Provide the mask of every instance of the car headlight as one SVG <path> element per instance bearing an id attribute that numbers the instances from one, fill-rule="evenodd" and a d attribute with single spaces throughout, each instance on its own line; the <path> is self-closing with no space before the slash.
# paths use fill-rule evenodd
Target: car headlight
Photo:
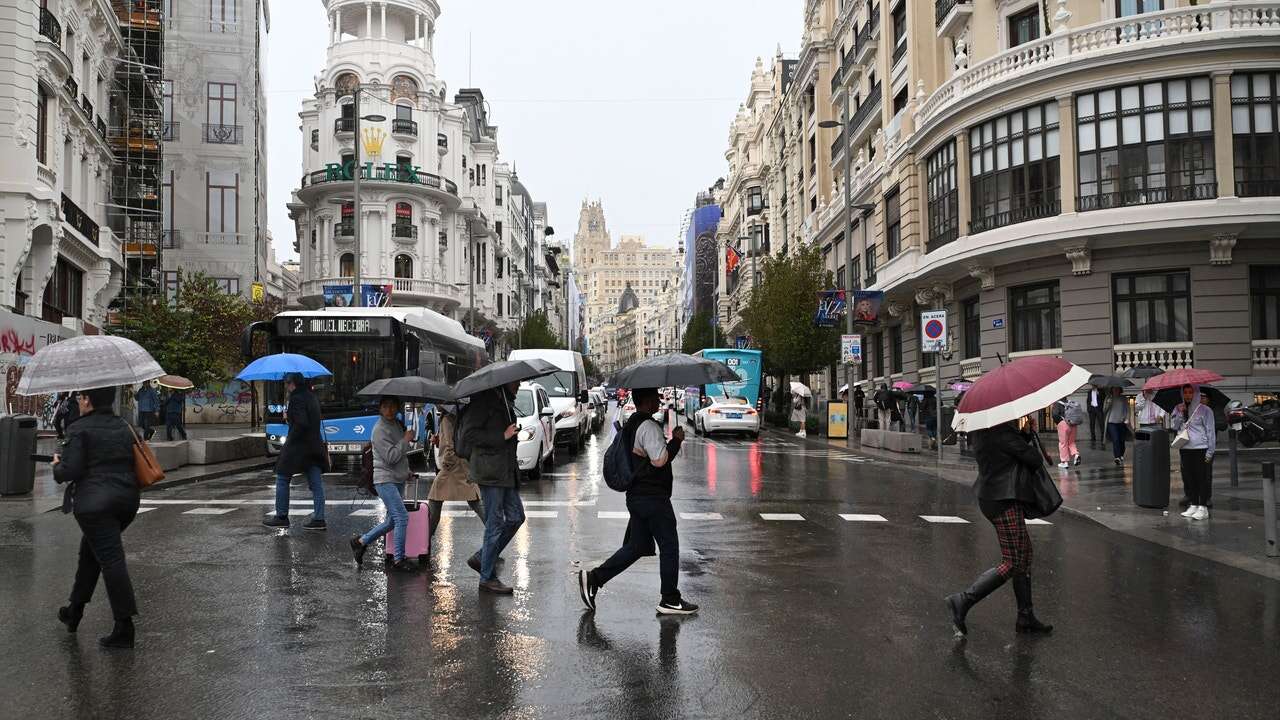
<path id="1" fill-rule="evenodd" d="M 574 417 L 576 414 L 576 408 L 570 408 L 563 411 L 557 415 L 556 419 L 558 420 L 570 418 Z"/>
<path id="2" fill-rule="evenodd" d="M 519 432 L 518 437 L 520 441 L 531 441 L 534 437 L 534 433 L 532 429 L 525 428 Z"/>

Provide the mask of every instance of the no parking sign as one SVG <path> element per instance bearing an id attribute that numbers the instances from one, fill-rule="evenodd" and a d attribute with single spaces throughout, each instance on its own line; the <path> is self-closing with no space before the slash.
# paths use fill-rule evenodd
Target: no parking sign
<path id="1" fill-rule="evenodd" d="M 922 332 L 921 345 L 922 352 L 933 353 L 946 351 L 947 321 L 946 310 L 921 312 L 921 328 Z"/>

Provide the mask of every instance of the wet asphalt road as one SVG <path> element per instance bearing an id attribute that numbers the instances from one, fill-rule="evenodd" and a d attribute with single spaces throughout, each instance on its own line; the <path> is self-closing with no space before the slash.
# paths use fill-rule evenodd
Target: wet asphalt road
<path id="1" fill-rule="evenodd" d="M 968 641 L 956 642 L 940 598 L 999 560 L 994 534 L 960 485 L 907 468 L 773 435 L 759 441 L 691 439 L 677 462 L 676 511 L 691 514 L 680 521 L 682 592 L 703 610 L 692 618 L 656 618 L 657 562 L 645 558 L 601 592 L 596 614 L 584 613 L 574 583 L 575 570 L 604 560 L 622 539 L 624 500 L 598 480 L 604 435 L 578 458 L 565 457 L 553 476 L 525 488 L 529 522 L 508 548 L 500 575 L 518 590 L 513 598 L 480 594 L 464 559 L 478 546 L 482 525 L 463 507 L 454 507 L 437 534 L 432 570 L 416 576 L 387 576 L 376 561 L 357 572 L 345 542 L 378 518 L 350 513 L 378 507 L 352 503 L 353 489 L 335 479 L 329 481 L 328 534 L 306 533 L 298 527 L 310 505 L 304 484 L 295 484 L 295 529 L 276 533 L 259 526 L 272 495 L 263 473 L 145 494 L 146 509 L 124 538 L 141 608 L 137 650 L 105 653 L 93 642 L 111 623 L 101 587 L 77 635 L 67 634 L 53 616 L 70 587 L 78 535 L 70 518 L 54 513 L 0 521 L 0 717 L 81 718 L 758 718 L 1170 718 L 1277 718 L 1280 709 L 1280 583 L 1128 537 L 1061 513 L 1033 532 L 1037 614 L 1059 627 L 1051 638 L 1015 636 L 1013 594 L 1006 586 L 973 611 Z M 955 516 L 969 522 L 928 522 L 920 516 Z M 802 519 L 764 519 L 760 513 L 793 514 Z"/>

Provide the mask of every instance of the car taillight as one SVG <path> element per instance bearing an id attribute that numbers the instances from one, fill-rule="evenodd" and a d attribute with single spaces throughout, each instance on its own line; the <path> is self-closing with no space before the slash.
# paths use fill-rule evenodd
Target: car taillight
<path id="1" fill-rule="evenodd" d="M 717 415 L 721 414 L 721 411 L 717 409 L 710 409 L 707 414 L 713 415 Z"/>
<path id="2" fill-rule="evenodd" d="M 751 416 L 753 416 L 757 414 L 756 410 L 749 408 L 745 410 L 745 414 Z"/>

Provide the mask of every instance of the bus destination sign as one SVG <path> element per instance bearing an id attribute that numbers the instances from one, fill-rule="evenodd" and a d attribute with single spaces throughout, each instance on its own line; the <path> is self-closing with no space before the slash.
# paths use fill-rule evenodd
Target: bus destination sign
<path id="1" fill-rule="evenodd" d="M 281 335 L 295 336 L 308 335 L 341 336 L 390 336 L 390 318 L 307 317 L 278 317 L 278 330 Z"/>

